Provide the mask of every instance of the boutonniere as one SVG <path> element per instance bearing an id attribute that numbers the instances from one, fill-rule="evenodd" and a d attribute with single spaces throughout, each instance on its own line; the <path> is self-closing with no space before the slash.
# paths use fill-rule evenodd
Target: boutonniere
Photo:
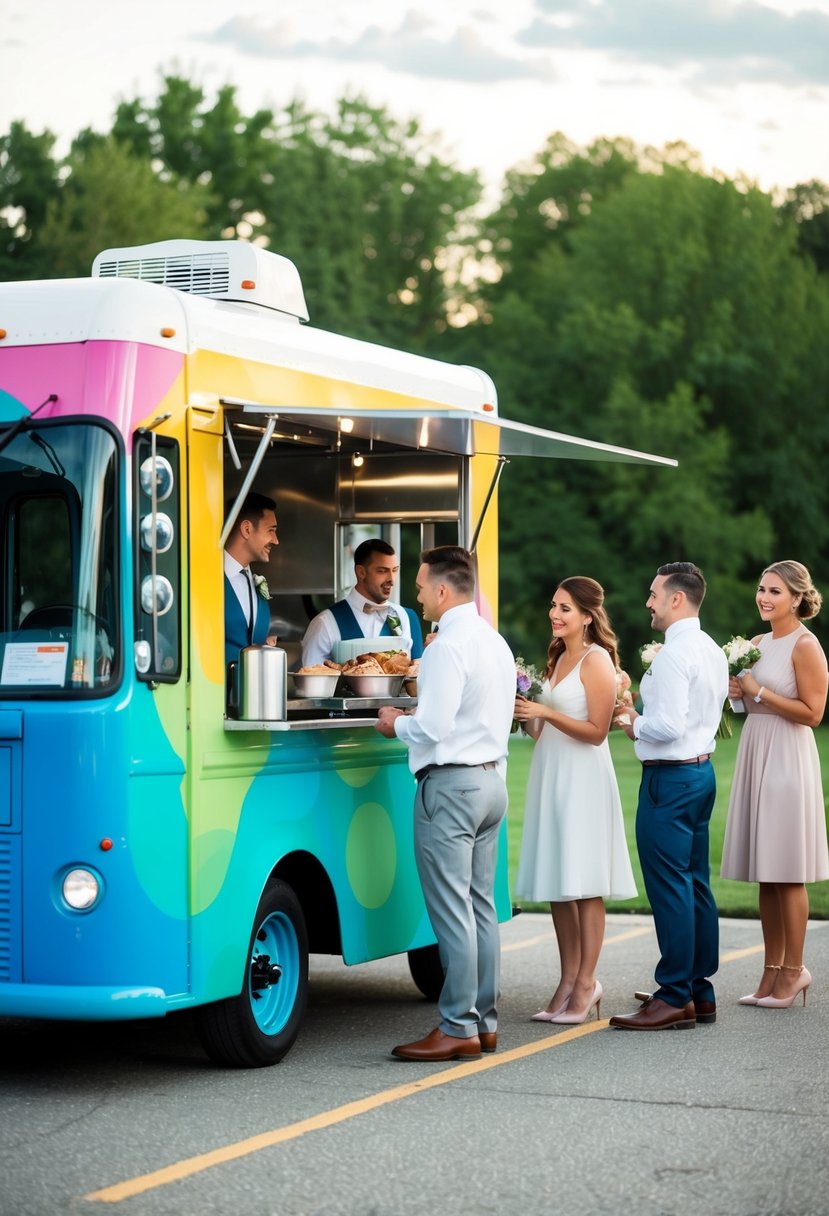
<path id="1" fill-rule="evenodd" d="M 254 575 L 254 581 L 257 592 L 264 600 L 268 601 L 271 597 L 266 578 L 262 575 Z"/>
<path id="2" fill-rule="evenodd" d="M 396 636 L 402 635 L 402 624 L 400 619 L 395 613 L 389 612 L 386 617 L 386 622 L 392 634 Z"/>

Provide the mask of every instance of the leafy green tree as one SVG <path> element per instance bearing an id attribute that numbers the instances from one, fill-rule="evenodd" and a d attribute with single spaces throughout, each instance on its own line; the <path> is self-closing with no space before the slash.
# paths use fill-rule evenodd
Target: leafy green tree
<path id="1" fill-rule="evenodd" d="M 50 204 L 58 195 L 60 189 L 59 164 L 54 155 L 55 137 L 49 130 L 37 135 L 29 131 L 22 122 L 13 122 L 7 134 L 0 136 L 0 279 L 37 278 L 40 264 L 36 254 L 36 234 Z"/>
<path id="2" fill-rule="evenodd" d="M 817 179 L 813 179 L 808 182 L 799 184 L 789 190 L 780 209 L 783 214 L 794 220 L 798 227 L 798 245 L 802 252 L 813 260 L 819 271 L 826 273 L 829 269 L 829 185 Z"/>
<path id="3" fill-rule="evenodd" d="M 223 88 L 211 104 L 199 87 L 169 75 L 156 102 L 126 101 L 117 108 L 113 137 L 160 166 L 160 175 L 209 185 L 212 200 L 208 208 L 208 228 L 213 237 L 239 235 L 259 241 L 297 262 L 314 323 L 366 338 L 420 348 L 445 324 L 450 289 L 443 271 L 449 250 L 456 248 L 461 228 L 459 221 L 481 197 L 478 174 L 462 173 L 439 156 L 436 144 L 415 122 L 400 123 L 358 97 L 341 99 L 333 117 L 320 116 L 295 101 L 279 114 L 263 109 L 248 118 L 238 108 L 233 87 Z"/>
<path id="4" fill-rule="evenodd" d="M 480 358 L 496 378 L 504 410 L 541 426 L 678 457 L 677 471 L 586 463 L 529 463 L 502 478 L 503 562 L 502 602 L 512 641 L 525 654 L 534 650 L 529 633 L 533 610 L 545 640 L 549 637 L 544 607 L 558 577 L 580 571 L 602 580 L 626 654 L 634 655 L 645 631 L 644 596 L 657 564 L 683 556 L 701 563 L 711 584 L 705 619 L 721 637 L 753 627 L 751 587 L 763 563 L 783 554 L 797 556 L 819 570 L 826 560 L 823 520 L 829 501 L 812 454 L 826 445 L 825 397 L 829 382 L 824 339 L 829 297 L 813 268 L 797 255 L 795 225 L 783 220 L 769 197 L 748 185 L 703 176 L 674 148 L 662 162 L 613 170 L 608 190 L 593 187 L 589 208 L 566 233 L 539 233 L 537 196 L 525 216 L 514 216 L 515 231 L 536 229 L 535 255 L 506 253 L 503 278 L 483 302 L 490 324 L 470 327 L 456 344 L 472 362 Z M 587 177 L 581 155 L 577 171 Z"/>
<path id="5" fill-rule="evenodd" d="M 182 232 L 197 236 L 203 235 L 206 195 L 202 188 L 186 183 L 160 180 L 146 161 L 108 138 L 83 141 L 82 148 L 75 147 L 68 157 L 67 166 L 70 170 L 58 196 L 51 200 L 35 237 L 41 261 L 48 260 L 51 277 L 88 276 L 95 253 L 112 246 L 133 245 L 180 236 Z"/>

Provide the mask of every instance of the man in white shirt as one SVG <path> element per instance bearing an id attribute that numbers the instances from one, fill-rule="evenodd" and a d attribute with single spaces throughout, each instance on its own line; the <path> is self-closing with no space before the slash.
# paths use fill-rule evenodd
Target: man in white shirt
<path id="1" fill-rule="evenodd" d="M 380 708 L 376 728 L 384 737 L 400 739 L 409 746 L 409 765 L 417 780 L 414 813 L 415 855 L 429 917 L 438 942 L 445 978 L 439 1001 L 440 1025 L 422 1040 L 395 1047 L 392 1054 L 403 1059 L 429 1062 L 472 1056 L 495 1050 L 499 985 L 500 941 L 494 898 L 494 880 L 499 832 L 507 808 L 506 761 L 515 694 L 515 661 L 504 639 L 479 615 L 474 602 L 475 579 L 474 556 L 458 546 L 444 546 L 424 552 L 417 577 L 418 597 L 426 620 L 439 621 L 441 627 L 421 659 L 417 708 L 412 715 L 391 707 Z"/>
<path id="2" fill-rule="evenodd" d="M 411 658 L 419 658 L 423 648 L 421 627 L 416 613 L 390 601 L 399 570 L 399 564 L 393 547 L 381 539 L 370 539 L 360 543 L 355 552 L 355 586 L 345 598 L 319 613 L 309 624 L 302 641 L 302 666 L 315 666 L 330 658 L 338 641 L 365 637 L 368 641 L 379 636 L 400 636 L 401 647 L 408 650 Z"/>
<path id="3" fill-rule="evenodd" d="M 274 500 L 252 491 L 244 500 L 227 541 L 224 553 L 225 664 L 238 661 L 240 651 L 251 644 L 275 645 L 278 637 L 270 632 L 269 590 L 264 576 L 254 575 L 250 568 L 251 562 L 268 562 L 273 548 L 278 545 L 276 511 Z"/>
<path id="4" fill-rule="evenodd" d="M 643 766 L 636 822 L 637 845 L 661 954 L 655 973 L 658 987 L 654 994 L 637 994 L 644 1003 L 636 1013 L 611 1017 L 610 1026 L 633 1030 L 689 1028 L 716 1021 L 715 993 L 709 977 L 718 970 L 718 912 L 710 886 L 709 823 L 716 795 L 715 775 L 710 759 L 728 688 L 728 665 L 723 650 L 700 628 L 699 611 L 706 589 L 701 571 L 690 562 L 675 562 L 659 567 L 647 600 L 654 630 L 665 632 L 665 642 L 641 680 L 642 715 L 629 708 L 615 720 L 634 742 L 636 754 Z"/>

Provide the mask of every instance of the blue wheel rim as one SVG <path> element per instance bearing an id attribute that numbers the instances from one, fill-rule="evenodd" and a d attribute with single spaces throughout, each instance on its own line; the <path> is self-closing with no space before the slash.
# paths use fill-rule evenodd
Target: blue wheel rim
<path id="1" fill-rule="evenodd" d="M 267 988 L 254 990 L 249 980 L 249 992 L 251 1009 L 259 1031 L 266 1035 L 276 1035 L 285 1027 L 295 1006 L 300 977 L 299 949 L 295 929 L 289 917 L 279 912 L 270 915 L 260 926 L 253 947 L 252 962 L 260 955 L 268 955 L 272 964 L 277 963 L 282 969 L 281 979 Z"/>

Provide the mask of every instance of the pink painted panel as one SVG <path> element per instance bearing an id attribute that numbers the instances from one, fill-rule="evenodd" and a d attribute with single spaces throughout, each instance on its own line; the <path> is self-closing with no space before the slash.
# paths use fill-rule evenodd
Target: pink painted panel
<path id="1" fill-rule="evenodd" d="M 59 400 L 40 411 L 39 417 L 52 418 L 76 414 L 90 414 L 107 418 L 127 437 L 138 422 L 149 417 L 167 395 L 184 366 L 184 356 L 179 353 L 127 342 L 96 341 L 84 343 L 9 348 L 0 351 L 0 389 L 17 399 L 30 413 L 53 392 Z"/>

